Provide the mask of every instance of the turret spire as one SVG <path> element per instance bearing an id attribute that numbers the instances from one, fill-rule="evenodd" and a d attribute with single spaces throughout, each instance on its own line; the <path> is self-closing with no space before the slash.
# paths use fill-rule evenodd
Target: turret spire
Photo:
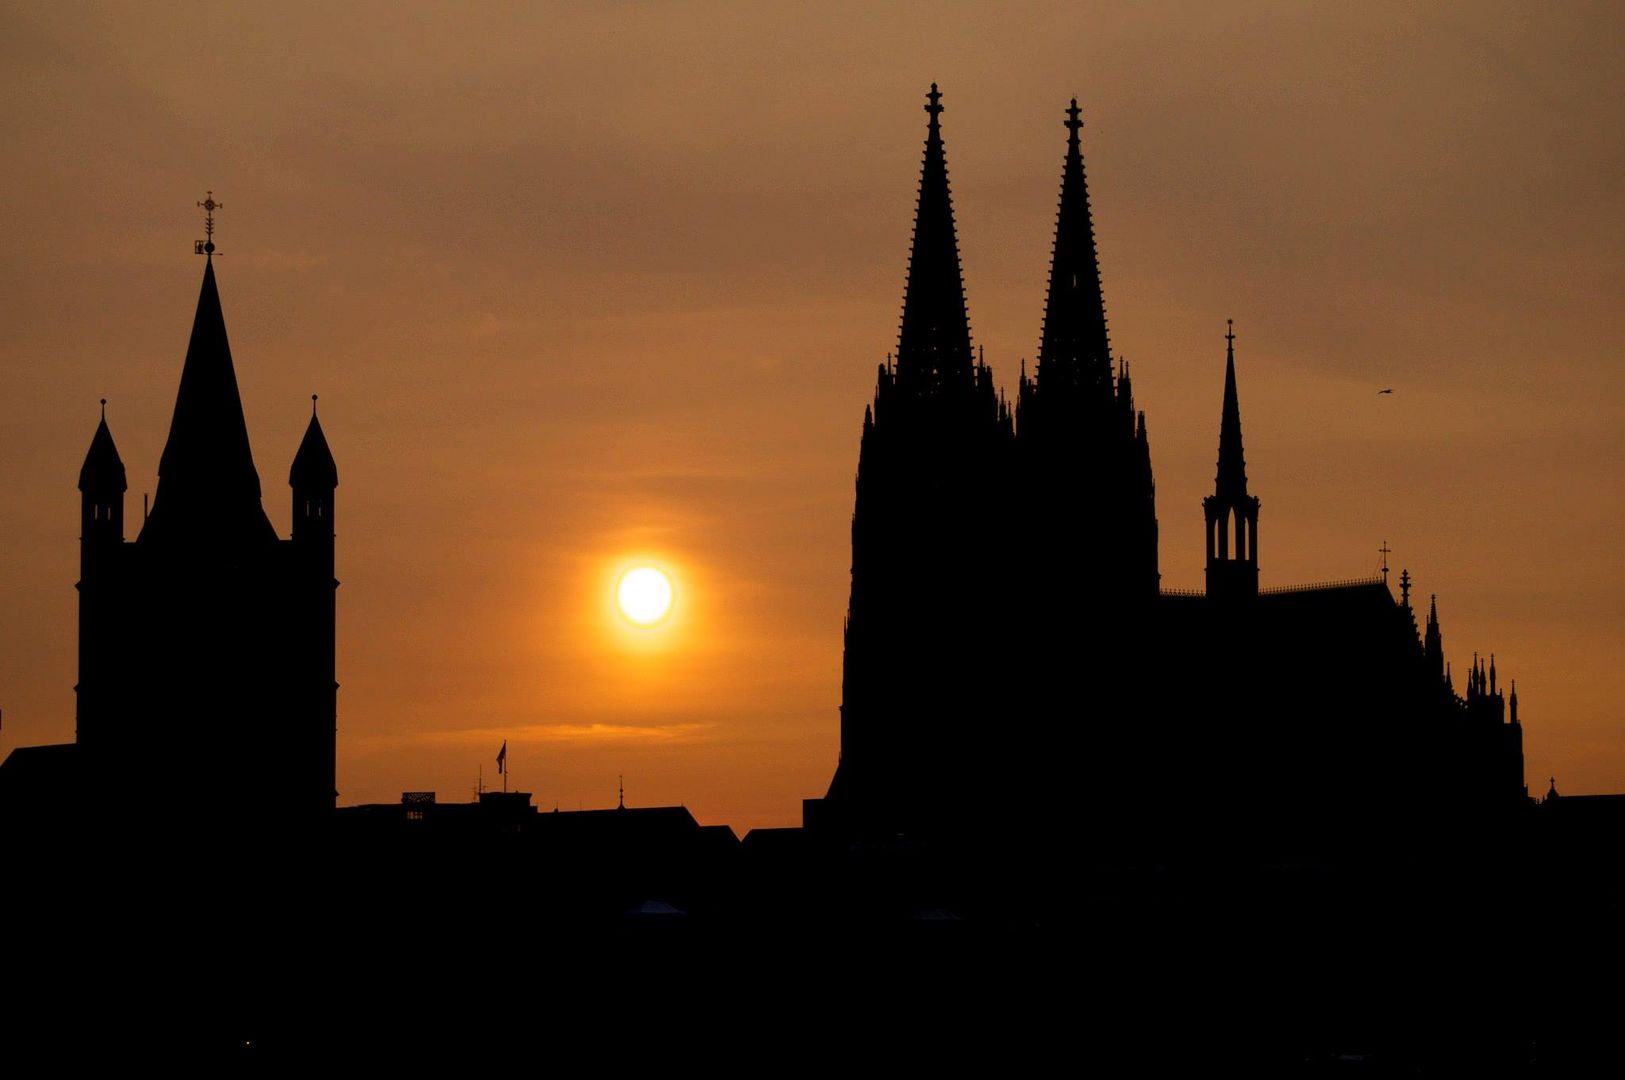
<path id="1" fill-rule="evenodd" d="M 934 395 L 949 390 L 969 390 L 973 380 L 973 353 L 940 124 L 941 94 L 933 82 L 925 108 L 929 119 L 897 356 L 897 381 L 906 396 Z"/>
<path id="2" fill-rule="evenodd" d="M 1443 681 L 1448 685 L 1446 673 L 1447 667 L 1443 658 L 1442 639 L 1437 611 L 1436 594 L 1431 594 L 1430 599 L 1430 607 L 1424 639 L 1424 654 L 1434 677 Z"/>
<path id="3" fill-rule="evenodd" d="M 1037 378 L 1041 391 L 1058 385 L 1088 387 L 1106 398 L 1112 388 L 1112 370 L 1098 258 L 1079 137 L 1082 122 L 1075 97 L 1067 111 L 1068 144 L 1064 166 L 1047 300 L 1039 354 Z"/>
<path id="4" fill-rule="evenodd" d="M 78 488 L 82 493 L 98 496 L 122 495 L 127 489 L 126 470 L 118 452 L 106 420 L 106 399 L 101 399 L 101 417 L 80 471 Z"/>
<path id="5" fill-rule="evenodd" d="M 313 408 L 312 417 L 290 468 L 290 486 L 330 491 L 338 486 L 338 477 L 335 463 L 318 418 Z"/>

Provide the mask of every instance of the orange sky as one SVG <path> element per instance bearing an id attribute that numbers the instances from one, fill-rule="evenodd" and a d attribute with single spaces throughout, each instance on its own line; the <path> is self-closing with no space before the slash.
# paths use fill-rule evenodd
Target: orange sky
<path id="1" fill-rule="evenodd" d="M 1459 669 L 1478 648 L 1519 684 L 1531 786 L 1555 771 L 1565 792 L 1625 790 L 1625 501 L 1625 318 L 1625 19 L 1610 5 L 1229 5 L 839 6 L 688 5 L 422 6 L 368 5 L 13 7 L 1 15 L 0 387 L 9 415 L 0 432 L 0 751 L 73 735 L 79 467 L 103 396 L 130 478 L 130 518 L 154 483 L 203 266 L 190 252 L 206 187 L 221 198 L 219 282 L 268 512 L 287 530 L 286 473 L 315 391 L 339 469 L 339 783 L 343 802 L 394 800 L 405 787 L 465 798 L 506 737 L 516 779 L 544 806 L 612 806 L 621 772 L 631 804 L 685 803 L 706 823 L 789 825 L 834 770 L 856 442 L 876 363 L 894 344 L 930 81 L 938 80 L 974 336 L 1007 389 L 1038 337 L 1069 96 L 1078 96 L 1114 345 L 1133 362 L 1136 402 L 1148 412 L 1166 586 L 1201 585 L 1202 510 L 1216 452 L 1225 317 L 1235 317 L 1243 421 L 1266 586 L 1369 574 L 1385 537 L 1423 595 L 1438 592 L 1447 650 Z M 607 609 L 615 571 L 641 557 L 673 570 L 680 607 L 662 629 L 633 636 Z M 1117 762 L 1079 762 L 1079 783 Z M 1359 678 L 1327 657 L 1328 681 Z"/>

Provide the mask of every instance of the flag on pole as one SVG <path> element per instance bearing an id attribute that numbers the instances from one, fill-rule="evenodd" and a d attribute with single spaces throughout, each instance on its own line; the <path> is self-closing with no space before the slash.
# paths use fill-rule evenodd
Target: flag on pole
<path id="1" fill-rule="evenodd" d="M 506 745 L 505 739 L 496 758 L 499 774 L 505 773 Z"/>

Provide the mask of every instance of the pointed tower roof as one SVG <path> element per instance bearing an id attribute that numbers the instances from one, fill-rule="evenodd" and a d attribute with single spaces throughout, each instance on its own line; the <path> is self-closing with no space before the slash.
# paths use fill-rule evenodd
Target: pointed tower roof
<path id="1" fill-rule="evenodd" d="M 332 490 L 338 486 L 338 476 L 336 466 L 315 410 L 316 395 L 312 395 L 312 417 L 290 468 L 289 481 L 291 486 Z"/>
<path id="2" fill-rule="evenodd" d="M 1235 496 L 1246 496 L 1247 486 L 1233 348 L 1234 338 L 1232 321 L 1227 321 L 1227 358 L 1216 483 L 1216 490 L 1220 495 Z"/>
<path id="3" fill-rule="evenodd" d="M 140 539 L 171 538 L 188 532 L 215 542 L 225 539 L 274 539 L 275 534 L 260 504 L 261 488 L 252 455 L 211 258 L 206 265 L 168 438 L 159 463 L 159 480 L 152 510 Z"/>
<path id="4" fill-rule="evenodd" d="M 1098 257 L 1080 143 L 1080 111 L 1075 97 L 1067 111 L 1068 145 L 1063 172 L 1043 330 L 1039 349 L 1038 378 L 1040 389 L 1056 384 L 1101 386 L 1109 390 L 1112 378 L 1110 354 Z"/>
<path id="5" fill-rule="evenodd" d="M 122 493 L 127 490 L 126 470 L 116 447 L 106 420 L 105 412 L 106 400 L 102 399 L 102 415 L 83 463 L 79 477 L 78 488 L 81 492 L 113 492 Z"/>
<path id="6" fill-rule="evenodd" d="M 939 118 L 943 108 L 937 86 L 933 82 L 925 109 L 929 118 L 915 224 L 901 324 L 896 367 L 899 386 L 910 396 L 940 393 L 947 388 L 969 388 L 973 381 L 973 358 L 964 289 Z"/>

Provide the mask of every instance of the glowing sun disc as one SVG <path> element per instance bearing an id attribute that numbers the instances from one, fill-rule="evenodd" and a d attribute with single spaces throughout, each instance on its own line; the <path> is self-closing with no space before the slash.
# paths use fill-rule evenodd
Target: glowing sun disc
<path id="1" fill-rule="evenodd" d="M 666 575 L 654 567 L 642 566 L 627 571 L 620 580 L 616 591 L 617 604 L 627 619 L 639 626 L 652 626 L 662 621 L 670 611 L 673 600 L 673 587 Z"/>

